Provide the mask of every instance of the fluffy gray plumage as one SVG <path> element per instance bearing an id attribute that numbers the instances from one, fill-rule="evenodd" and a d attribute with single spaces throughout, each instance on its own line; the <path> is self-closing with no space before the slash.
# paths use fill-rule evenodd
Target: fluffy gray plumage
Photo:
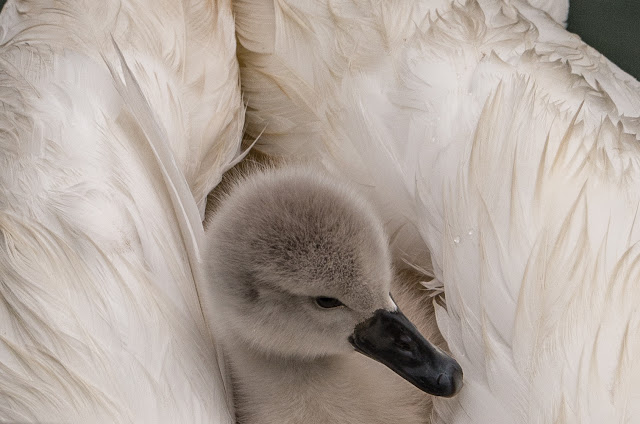
<path id="1" fill-rule="evenodd" d="M 205 298 L 212 303 L 205 308 L 217 325 L 231 368 L 239 422 L 243 424 L 296 423 L 423 423 L 428 419 L 427 396 L 382 365 L 356 353 L 347 340 L 356 325 L 380 309 L 393 310 L 398 309 L 389 294 L 393 274 L 387 240 L 381 224 L 368 203 L 347 186 L 315 172 L 298 168 L 288 168 L 257 173 L 238 184 L 224 200 L 208 227 L 208 249 L 206 258 L 209 282 Z M 346 306 L 329 309 L 320 308 L 314 299 L 319 295 L 338 299 Z"/>

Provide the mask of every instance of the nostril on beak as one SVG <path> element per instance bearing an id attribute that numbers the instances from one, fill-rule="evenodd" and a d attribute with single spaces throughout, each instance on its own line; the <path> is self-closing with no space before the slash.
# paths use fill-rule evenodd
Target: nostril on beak
<path id="1" fill-rule="evenodd" d="M 394 343 L 395 347 L 403 351 L 408 352 L 412 352 L 415 347 L 415 341 L 408 335 L 404 334 L 400 334 L 395 338 Z"/>

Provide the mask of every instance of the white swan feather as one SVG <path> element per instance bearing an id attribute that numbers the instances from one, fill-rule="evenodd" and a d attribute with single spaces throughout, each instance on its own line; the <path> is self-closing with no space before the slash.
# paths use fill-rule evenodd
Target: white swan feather
<path id="1" fill-rule="evenodd" d="M 271 154 L 317 160 L 334 174 L 357 181 L 385 216 L 389 234 L 395 234 L 395 257 L 431 271 L 446 292 L 446 308 L 437 305 L 438 323 L 456 359 L 460 361 L 465 374 L 465 385 L 457 398 L 434 400 L 434 423 L 543 423 L 634 422 L 640 420 L 640 347 L 638 339 L 640 288 L 637 277 L 639 231 L 637 222 L 640 200 L 639 148 L 640 84 L 538 9 L 523 1 L 318 2 L 286 0 L 274 1 L 248 0 L 235 3 L 243 89 L 246 94 L 248 134 L 263 133 L 260 148 Z M 254 3 L 266 9 L 259 26 L 250 11 Z"/>
<path id="2" fill-rule="evenodd" d="M 233 422 L 212 338 L 199 304 L 195 266 L 202 230 L 197 207 L 238 154 L 242 113 L 234 55 L 233 24 L 229 3 L 187 2 L 118 2 L 51 5 L 48 1 L 8 2 L 0 18 L 2 33 L 0 150 L 0 421 L 127 422 Z"/>

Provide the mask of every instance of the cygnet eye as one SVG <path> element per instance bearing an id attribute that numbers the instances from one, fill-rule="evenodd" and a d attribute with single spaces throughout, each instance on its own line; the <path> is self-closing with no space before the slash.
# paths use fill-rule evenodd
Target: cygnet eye
<path id="1" fill-rule="evenodd" d="M 343 306 L 343 303 L 341 302 L 337 299 L 329 297 L 316 297 L 315 300 L 316 303 L 319 307 L 327 309 L 339 307 L 339 306 Z"/>

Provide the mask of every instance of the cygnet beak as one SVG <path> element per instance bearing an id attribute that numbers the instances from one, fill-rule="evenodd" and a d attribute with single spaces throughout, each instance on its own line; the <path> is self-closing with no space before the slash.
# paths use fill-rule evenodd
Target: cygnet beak
<path id="1" fill-rule="evenodd" d="M 462 387 L 463 373 L 459 364 L 451 357 L 425 339 L 399 309 L 392 312 L 382 309 L 376 311 L 372 317 L 357 325 L 349 340 L 357 351 L 385 365 L 402 377 L 423 391 L 436 396 L 450 397 L 456 394 Z"/>

